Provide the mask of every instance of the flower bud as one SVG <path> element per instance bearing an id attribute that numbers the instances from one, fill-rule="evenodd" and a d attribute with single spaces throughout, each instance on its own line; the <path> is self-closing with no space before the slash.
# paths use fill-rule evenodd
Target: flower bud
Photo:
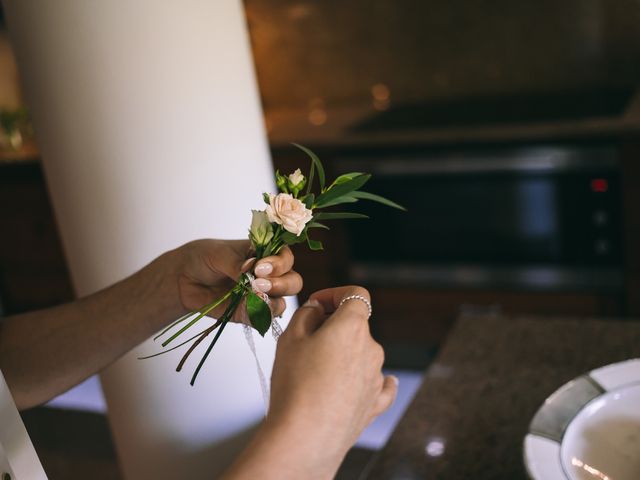
<path id="1" fill-rule="evenodd" d="M 286 176 L 281 175 L 279 171 L 277 169 L 276 172 L 276 184 L 279 190 L 285 193 L 289 193 L 288 186 L 288 180 Z"/>
<path id="2" fill-rule="evenodd" d="M 297 197 L 298 193 L 305 187 L 307 180 L 305 176 L 301 172 L 299 168 L 287 177 L 287 185 L 289 190 L 293 193 L 294 197 Z"/>
<path id="3" fill-rule="evenodd" d="M 272 226 L 265 211 L 252 210 L 252 218 L 250 230 L 250 240 L 255 247 L 260 247 L 265 246 L 270 242 L 274 235 Z"/>

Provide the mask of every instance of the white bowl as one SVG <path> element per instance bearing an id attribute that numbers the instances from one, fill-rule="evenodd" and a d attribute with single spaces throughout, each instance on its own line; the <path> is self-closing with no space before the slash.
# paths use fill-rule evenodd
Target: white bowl
<path id="1" fill-rule="evenodd" d="M 640 359 L 633 359 L 594 370 L 565 384 L 550 396 L 540 408 L 531 422 L 524 444 L 525 463 L 530 476 L 533 480 L 640 480 Z"/>

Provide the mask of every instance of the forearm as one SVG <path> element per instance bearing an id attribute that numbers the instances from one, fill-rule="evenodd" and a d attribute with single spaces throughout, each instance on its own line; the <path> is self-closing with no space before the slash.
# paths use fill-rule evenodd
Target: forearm
<path id="1" fill-rule="evenodd" d="M 52 308 L 5 318 L 0 325 L 0 366 L 19 408 L 27 408 L 44 402 L 76 384 L 107 366 L 172 320 L 184 313 L 177 292 L 177 281 L 174 269 L 176 250 L 163 255 L 138 272 L 111 287 L 71 303 Z"/>
<path id="2" fill-rule="evenodd" d="M 259 478 L 267 480 L 275 479 L 284 480 L 304 478 L 310 480 L 328 480 L 334 477 L 346 453 L 342 442 L 338 441 L 329 434 L 325 434 L 321 426 L 314 426 L 293 420 L 272 422 L 268 418 L 258 431 L 252 441 L 235 461 L 223 477 L 224 480 L 241 480 Z"/>

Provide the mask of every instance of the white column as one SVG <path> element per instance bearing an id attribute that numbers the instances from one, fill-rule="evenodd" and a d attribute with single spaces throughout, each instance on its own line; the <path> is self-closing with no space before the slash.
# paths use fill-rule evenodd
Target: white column
<path id="1" fill-rule="evenodd" d="M 272 189 L 272 173 L 241 0 L 114 0 L 94 2 L 83 0 L 3 0 L 27 98 L 32 114 L 54 208 L 77 295 L 85 295 L 113 283 L 146 264 L 157 255 L 184 242 L 201 237 L 246 238 L 251 208 L 261 208 L 261 192 Z M 147 342 L 101 374 L 118 453 L 126 479 L 211 479 L 227 465 L 246 437 L 245 433 L 264 413 L 255 365 L 238 325 L 227 328 L 193 388 L 189 386 L 189 375 L 199 357 L 197 351 L 183 374 L 174 371 L 179 354 L 139 362 L 136 357 L 155 348 Z M 260 357 L 270 373 L 274 350 L 273 339 L 257 340 Z"/>

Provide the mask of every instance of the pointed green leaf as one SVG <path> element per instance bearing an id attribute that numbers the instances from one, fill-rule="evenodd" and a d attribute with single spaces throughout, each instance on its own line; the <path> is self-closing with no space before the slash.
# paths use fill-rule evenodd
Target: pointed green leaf
<path id="1" fill-rule="evenodd" d="M 319 241 L 313 240 L 309 238 L 307 240 L 309 248 L 315 251 L 324 249 L 323 248 L 323 246 L 321 242 Z"/>
<path id="2" fill-rule="evenodd" d="M 348 194 L 360 188 L 371 178 L 371 174 L 364 174 L 358 176 L 339 185 L 335 185 L 324 193 L 317 197 L 316 202 L 317 207 L 325 207 L 327 203 L 338 198 Z"/>
<path id="3" fill-rule="evenodd" d="M 358 199 L 350 195 L 345 195 L 329 201 L 321 206 L 323 207 L 321 208 L 325 208 L 345 203 L 354 203 L 358 201 Z"/>
<path id="4" fill-rule="evenodd" d="M 337 185 L 345 182 L 363 174 L 362 172 L 349 172 L 351 173 L 346 173 L 341 175 L 334 180 L 333 184 Z"/>
<path id="5" fill-rule="evenodd" d="M 270 203 L 270 201 L 269 194 L 265 192 L 263 194 L 263 200 L 268 206 Z"/>
<path id="6" fill-rule="evenodd" d="M 304 242 L 306 239 L 306 232 L 304 231 L 298 236 L 290 232 L 286 231 L 281 235 L 280 239 L 287 245 L 292 245 Z"/>
<path id="7" fill-rule="evenodd" d="M 347 219 L 368 219 L 369 217 L 363 214 L 346 212 L 321 212 L 314 216 L 314 220 L 326 220 Z"/>
<path id="8" fill-rule="evenodd" d="M 263 337 L 271 325 L 271 312 L 267 304 L 257 295 L 253 292 L 248 292 L 246 299 L 246 307 L 249 318 L 252 325 Z"/>
<path id="9" fill-rule="evenodd" d="M 315 164 L 312 160 L 309 173 L 307 180 L 306 194 L 309 195 L 311 192 L 312 187 L 314 179 L 315 165 Z"/>
<path id="10" fill-rule="evenodd" d="M 394 208 L 405 211 L 408 209 L 392 201 L 378 195 L 373 194 L 368 192 L 360 191 L 355 191 L 350 194 L 352 197 L 374 201 L 385 205 Z"/>
<path id="11" fill-rule="evenodd" d="M 316 228 L 320 228 L 328 230 L 330 230 L 331 229 L 327 226 L 321 223 L 317 222 L 312 222 L 307 225 L 307 229 Z"/>
<path id="12" fill-rule="evenodd" d="M 305 152 L 311 159 L 313 164 L 317 170 L 320 186 L 321 192 L 324 188 L 325 184 L 325 174 L 323 166 L 320 160 L 316 154 L 309 149 L 303 146 L 293 142 L 293 145 Z M 309 187 L 312 179 L 310 173 Z M 313 171 L 313 165 L 312 168 Z"/>
<path id="13" fill-rule="evenodd" d="M 303 202 L 305 205 L 307 209 L 312 209 L 315 198 L 315 195 L 312 193 L 308 193 L 304 198 Z"/>

